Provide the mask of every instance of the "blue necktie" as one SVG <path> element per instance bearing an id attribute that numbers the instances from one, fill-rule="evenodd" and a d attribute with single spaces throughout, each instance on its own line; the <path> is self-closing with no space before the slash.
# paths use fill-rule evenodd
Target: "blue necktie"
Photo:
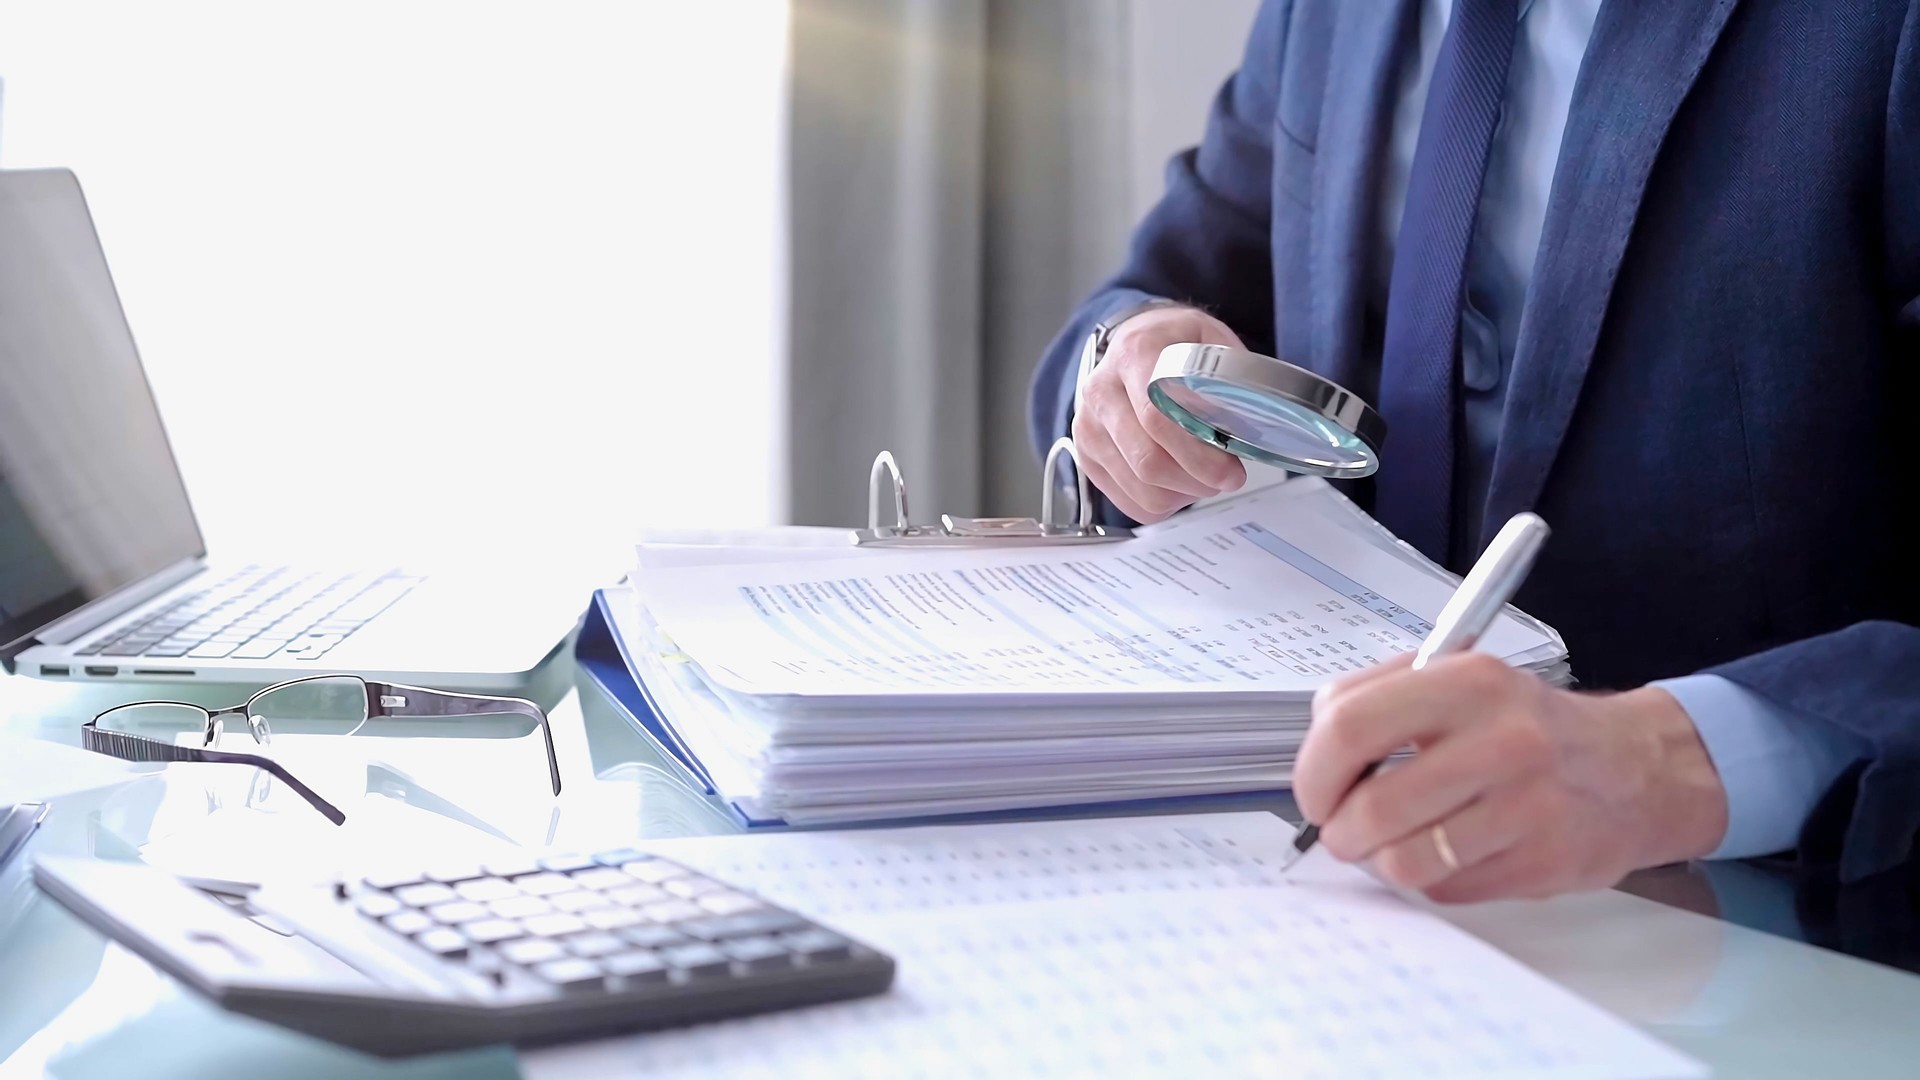
<path id="1" fill-rule="evenodd" d="M 1395 533 L 1440 563 L 1450 562 L 1456 427 L 1459 404 L 1459 345 L 1465 270 L 1494 132 L 1498 124 L 1517 30 L 1519 0 L 1455 0 L 1451 22 L 1439 51 L 1428 92 L 1391 273 L 1379 399 L 1389 432 L 1376 482 L 1375 514 Z"/>

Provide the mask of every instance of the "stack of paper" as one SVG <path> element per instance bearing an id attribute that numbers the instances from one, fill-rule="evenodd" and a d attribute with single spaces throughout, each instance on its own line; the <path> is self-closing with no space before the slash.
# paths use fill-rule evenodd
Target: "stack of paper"
<path id="1" fill-rule="evenodd" d="M 893 954 L 900 963 L 896 986 L 884 996 L 677 1030 L 527 1052 L 520 1061 L 530 1080 L 601 1076 L 854 1077 L 1106 1077 L 1189 1075 L 1329 1077 L 1517 1077 L 1577 1080 L 1703 1076 L 1705 1070 L 1503 954 L 1323 855 L 1282 876 L 1274 869 L 1293 832 L 1274 815 L 1249 813 L 683 840 L 652 845 L 656 850 L 811 915 Z"/>
<path id="2" fill-rule="evenodd" d="M 1416 649 L 1457 582 L 1399 542 L 1322 481 L 1298 480 L 1189 513 L 1114 544 L 872 551 L 845 546 L 774 547 L 732 544 L 642 544 L 632 600 L 613 614 L 664 720 L 707 769 L 720 793 L 749 814 L 799 825 L 1286 788 L 1315 690 L 1332 680 Z M 1511 609 L 1483 639 L 1479 647 L 1550 679 L 1565 680 L 1565 650 L 1553 630 Z"/>

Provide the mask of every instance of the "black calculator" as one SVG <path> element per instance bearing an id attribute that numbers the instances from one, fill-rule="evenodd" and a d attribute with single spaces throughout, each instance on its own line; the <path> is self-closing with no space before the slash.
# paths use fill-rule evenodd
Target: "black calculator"
<path id="1" fill-rule="evenodd" d="M 664 1027 L 881 993 L 891 985 L 896 965 L 889 956 L 811 920 L 660 856 L 622 848 L 589 855 L 560 855 L 376 874 L 332 885 L 264 886 L 243 896 L 216 896 L 142 864 L 59 857 L 38 859 L 34 878 L 41 889 L 85 921 L 226 1008 L 377 1055 L 400 1056 L 501 1042 L 532 1045 Z"/>

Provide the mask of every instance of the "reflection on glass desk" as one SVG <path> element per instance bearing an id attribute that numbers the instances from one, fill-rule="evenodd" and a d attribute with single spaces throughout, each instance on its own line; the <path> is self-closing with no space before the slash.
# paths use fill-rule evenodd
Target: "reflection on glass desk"
<path id="1" fill-rule="evenodd" d="M 117 778 L 120 765 L 77 751 L 79 724 L 106 706 L 149 695 L 229 701 L 233 687 L 69 686 L 0 677 L 0 800 L 24 779 L 4 759 L 27 739 L 69 747 L 72 782 L 28 850 L 144 860 L 211 880 L 296 868 L 321 872 L 379 845 L 403 843 L 478 854 L 515 844 L 590 849 L 654 838 L 736 832 L 736 823 L 679 780 L 593 685 L 562 658 L 543 673 L 535 697 L 548 706 L 566 790 L 555 800 L 539 785 L 490 782 L 507 771 L 543 770 L 543 755 L 508 739 L 383 741 L 377 760 L 351 762 L 360 796 L 344 807 L 349 822 L 337 828 L 315 814 L 278 814 L 218 766 L 130 767 L 137 779 L 92 787 L 93 763 Z M 1728 1076 L 1914 1076 L 1920 1070 L 1920 976 L 1920 906 L 1920 869 L 1843 891 L 1795 880 L 1790 870 L 1761 864 L 1705 864 L 1639 873 L 1616 891 L 1441 911 L 1447 918 Z M 0 1076 L 403 1077 L 511 1077 L 519 1074 L 513 1052 L 500 1048 L 396 1062 L 370 1058 L 257 1022 L 224 1014 L 88 929 L 34 891 L 22 859 L 0 871 Z"/>

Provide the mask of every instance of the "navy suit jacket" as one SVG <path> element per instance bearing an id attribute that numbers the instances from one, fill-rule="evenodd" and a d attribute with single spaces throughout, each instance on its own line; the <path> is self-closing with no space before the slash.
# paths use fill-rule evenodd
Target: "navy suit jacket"
<path id="1" fill-rule="evenodd" d="M 1875 754 L 1820 805 L 1801 842 L 1855 879 L 1905 859 L 1920 828 L 1920 572 L 1910 508 L 1919 491 L 1911 435 L 1920 420 L 1920 0 L 1609 0 L 1601 9 L 1574 95 L 1512 371 L 1485 517 L 1492 529 L 1518 511 L 1537 509 L 1556 533 L 1517 602 L 1563 631 L 1583 685 L 1620 688 L 1697 671 L 1715 672 L 1803 715 L 1862 735 Z M 1067 431 L 1078 350 L 1093 324 L 1148 295 L 1192 301 L 1216 314 L 1254 348 L 1306 365 L 1376 401 L 1383 313 L 1370 295 L 1381 176 L 1399 67 L 1419 17 L 1415 0 L 1268 0 L 1259 12 L 1242 65 L 1216 98 L 1201 145 L 1170 162 L 1166 194 L 1137 229 L 1126 265 L 1077 312 L 1044 358 L 1032 394 L 1032 430 L 1039 446 Z"/>

